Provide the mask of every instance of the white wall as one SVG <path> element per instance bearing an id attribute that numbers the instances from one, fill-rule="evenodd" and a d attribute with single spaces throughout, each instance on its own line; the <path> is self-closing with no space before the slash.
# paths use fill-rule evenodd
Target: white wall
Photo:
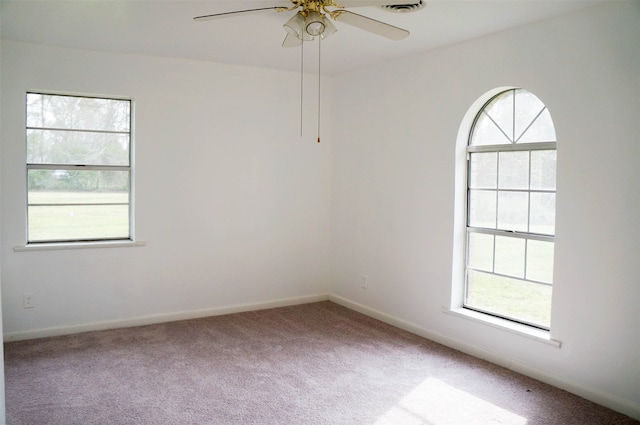
<path id="1" fill-rule="evenodd" d="M 13 339 L 87 329 L 227 311 L 237 305 L 239 309 L 307 301 L 317 295 L 326 298 L 328 271 L 331 135 L 330 120 L 323 121 L 323 143 L 316 144 L 316 91 L 307 90 L 305 139 L 300 138 L 300 82 L 298 74 L 238 66 L 72 50 L 4 41 L 2 45 L 2 293 L 5 337 Z M 14 252 L 12 247 L 25 244 L 25 161 L 24 98 L 26 90 L 51 90 L 61 92 L 131 96 L 135 103 L 135 215 L 137 239 L 148 242 L 145 247 L 29 252 Z M 34 294 L 35 308 L 24 310 L 21 299 L 26 291 Z M 331 108 L 331 80 L 326 80 L 323 107 Z"/>
<path id="2" fill-rule="evenodd" d="M 365 311 L 573 391 L 631 415 L 640 418 L 640 244 L 640 165 L 640 2 L 614 2 L 543 22 L 334 78 L 334 127 L 333 246 L 334 278 L 330 292 L 344 302 Z M 562 342 L 561 349 L 443 312 L 451 303 L 452 287 L 462 283 L 452 280 L 454 237 L 462 224 L 454 221 L 456 146 L 457 134 L 468 108 L 484 93 L 501 86 L 520 86 L 536 94 L 550 108 L 558 136 L 557 219 L 552 336 Z M 361 289 L 362 276 L 367 275 L 368 289 Z M 376 93 L 376 101 L 372 101 L 361 93 Z"/>

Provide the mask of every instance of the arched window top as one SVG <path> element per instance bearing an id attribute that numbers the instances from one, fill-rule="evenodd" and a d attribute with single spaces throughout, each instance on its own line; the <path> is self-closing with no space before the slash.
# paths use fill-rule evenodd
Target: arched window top
<path id="1" fill-rule="evenodd" d="M 469 146 L 502 145 L 543 142 L 556 142 L 555 129 L 549 111 L 539 98 L 526 90 L 518 88 L 504 91 L 491 98 L 483 107 L 476 117 L 469 139 Z"/>

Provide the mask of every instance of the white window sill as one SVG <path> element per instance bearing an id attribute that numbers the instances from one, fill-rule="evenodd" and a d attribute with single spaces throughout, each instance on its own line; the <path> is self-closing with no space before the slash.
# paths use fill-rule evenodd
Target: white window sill
<path id="1" fill-rule="evenodd" d="M 103 248 L 135 247 L 146 246 L 146 241 L 100 241 L 98 242 L 89 242 L 67 243 L 34 243 L 21 246 L 16 246 L 13 248 L 14 252 L 23 252 L 35 251 L 56 250 L 84 249 Z"/>
<path id="2" fill-rule="evenodd" d="M 561 348 L 562 342 L 557 340 L 552 339 L 549 332 L 529 326 L 517 323 L 464 308 L 450 308 L 442 307 L 443 312 L 492 327 L 523 336 L 527 338 L 539 341 L 557 348 Z"/>

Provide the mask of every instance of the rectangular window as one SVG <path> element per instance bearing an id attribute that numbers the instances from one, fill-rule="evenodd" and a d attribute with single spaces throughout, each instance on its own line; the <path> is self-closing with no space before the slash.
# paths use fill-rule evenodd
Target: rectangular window
<path id="1" fill-rule="evenodd" d="M 36 93 L 26 93 L 27 191 L 27 243 L 132 240 L 131 217 L 131 100 Z"/>
<path id="2" fill-rule="evenodd" d="M 556 151 L 543 144 L 538 151 L 531 145 L 517 152 L 510 147 L 502 151 L 500 146 L 469 148 L 467 238 L 467 270 L 465 307 L 548 330 L 550 323 L 555 223 L 555 173 Z"/>

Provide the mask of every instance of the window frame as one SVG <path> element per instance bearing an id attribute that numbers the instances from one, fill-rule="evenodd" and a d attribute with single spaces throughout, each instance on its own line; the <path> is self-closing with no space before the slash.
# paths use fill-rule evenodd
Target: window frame
<path id="1" fill-rule="evenodd" d="M 467 310 L 528 327 L 549 332 L 551 327 L 505 314 L 492 311 L 468 304 L 469 276 L 469 271 L 473 270 L 492 275 L 540 285 L 553 286 L 553 282 L 548 283 L 527 278 L 527 241 L 532 240 L 548 242 L 555 244 L 555 228 L 552 234 L 535 233 L 530 231 L 531 215 L 531 193 L 550 193 L 557 194 L 557 186 L 553 190 L 539 189 L 531 189 L 531 153 L 535 151 L 555 151 L 557 156 L 557 141 L 547 141 L 518 143 L 518 141 L 547 108 L 543 103 L 544 108 L 538 113 L 529 125 L 515 141 L 509 138 L 510 144 L 485 144 L 471 145 L 477 123 L 487 107 L 495 100 L 506 93 L 513 92 L 514 98 L 513 119 L 515 123 L 515 94 L 521 88 L 511 87 L 498 90 L 484 102 L 472 115 L 472 122 L 467 132 L 465 150 L 465 165 L 464 242 L 464 268 L 461 306 L 463 310 Z M 527 193 L 527 231 L 506 230 L 499 228 L 498 194 L 502 191 L 508 192 L 512 189 L 500 189 L 497 183 L 495 188 L 486 190 L 496 192 L 496 223 L 495 228 L 487 228 L 470 225 L 471 209 L 471 156 L 476 153 L 496 153 L 496 180 L 499 175 L 499 157 L 501 152 L 527 152 L 529 160 L 529 169 L 527 189 L 515 189 L 511 191 Z M 525 248 L 523 261 L 523 277 L 520 278 L 495 272 L 496 254 L 495 242 L 497 236 L 525 240 Z M 469 242 L 471 233 L 477 233 L 493 235 L 493 239 L 492 271 L 483 270 L 469 266 L 470 252 Z M 495 125 L 502 131 L 499 125 L 494 121 Z"/>
<path id="2" fill-rule="evenodd" d="M 50 249 L 109 246 L 142 246 L 144 242 L 136 243 L 134 237 L 134 112 L 134 102 L 132 98 L 106 95 L 68 93 L 37 90 L 28 90 L 25 94 L 25 117 L 28 115 L 28 95 L 34 95 L 68 97 L 120 101 L 128 103 L 128 131 L 114 130 L 81 129 L 61 127 L 30 126 L 25 118 L 25 149 L 28 149 L 27 135 L 30 130 L 51 131 L 57 131 L 75 133 L 114 134 L 126 135 L 128 140 L 127 165 L 93 164 L 30 163 L 26 154 L 25 156 L 26 188 L 25 217 L 26 221 L 25 234 L 26 245 L 22 247 L 14 247 L 14 251 L 19 251 L 35 249 Z M 29 173 L 33 170 L 91 171 L 113 171 L 126 172 L 128 177 L 127 202 L 85 203 L 76 202 L 67 204 L 63 203 L 31 203 L 29 196 Z M 122 205 L 127 207 L 128 232 L 127 236 L 101 237 L 46 239 L 32 239 L 29 234 L 30 206 L 71 206 L 97 206 Z"/>

